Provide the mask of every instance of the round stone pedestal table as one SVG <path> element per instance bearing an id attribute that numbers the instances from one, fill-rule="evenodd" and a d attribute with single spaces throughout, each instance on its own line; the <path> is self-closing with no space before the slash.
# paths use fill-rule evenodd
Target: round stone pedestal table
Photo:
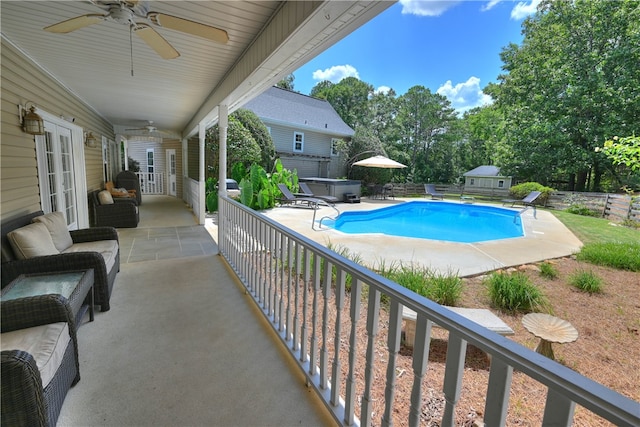
<path id="1" fill-rule="evenodd" d="M 554 353 L 552 347 L 552 343 L 568 343 L 577 340 L 578 336 L 578 332 L 568 321 L 543 313 L 531 313 L 524 316 L 522 320 L 523 326 L 531 333 L 541 339 L 535 351 L 555 361 Z"/>

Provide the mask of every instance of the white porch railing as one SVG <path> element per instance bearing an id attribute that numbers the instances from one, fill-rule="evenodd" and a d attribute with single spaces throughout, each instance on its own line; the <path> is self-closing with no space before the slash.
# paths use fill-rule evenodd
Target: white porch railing
<path id="1" fill-rule="evenodd" d="M 140 185 L 140 188 L 143 194 L 165 194 L 164 177 L 164 173 L 136 172 Z"/>
<path id="2" fill-rule="evenodd" d="M 400 347 L 403 305 L 417 312 L 410 405 L 410 411 L 394 415 L 404 418 L 410 426 L 419 426 L 423 400 L 423 381 L 426 373 L 432 324 L 436 324 L 449 331 L 445 373 L 441 384 L 446 402 L 441 426 L 453 426 L 455 408 L 460 396 L 466 348 L 469 343 L 487 352 L 492 357 L 486 394 L 484 420 L 487 426 L 505 426 L 513 370 L 520 371 L 546 387 L 547 393 L 542 426 L 570 426 L 576 403 L 619 426 L 640 426 L 640 404 L 481 326 L 368 270 L 262 215 L 228 198 L 221 197 L 219 207 L 219 248 L 269 322 L 339 423 L 343 425 L 372 425 L 372 387 L 382 381 L 385 392 L 383 413 L 376 414 L 375 424 L 393 425 L 397 357 Z M 375 345 L 384 338 L 377 336 L 381 325 L 381 295 L 389 304 L 385 351 L 381 354 Z M 367 348 L 357 348 L 357 334 L 364 329 L 367 337 Z M 373 377 L 375 366 L 386 366 L 386 377 Z M 350 303 L 345 305 L 346 286 L 350 283 Z M 351 326 L 342 328 L 343 319 Z"/>

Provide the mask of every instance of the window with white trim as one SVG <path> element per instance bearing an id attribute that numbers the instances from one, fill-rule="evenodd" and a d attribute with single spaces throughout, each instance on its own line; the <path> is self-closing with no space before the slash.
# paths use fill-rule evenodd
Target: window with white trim
<path id="1" fill-rule="evenodd" d="M 504 184 L 505 184 L 504 180 L 499 180 L 498 183 L 498 188 L 504 188 Z"/>
<path id="2" fill-rule="evenodd" d="M 338 148 L 338 144 L 341 140 L 337 138 L 332 138 L 331 143 L 331 156 L 337 156 L 340 154 Z"/>
<path id="3" fill-rule="evenodd" d="M 303 152 L 304 148 L 304 134 L 300 132 L 294 132 L 293 148 L 293 152 Z"/>

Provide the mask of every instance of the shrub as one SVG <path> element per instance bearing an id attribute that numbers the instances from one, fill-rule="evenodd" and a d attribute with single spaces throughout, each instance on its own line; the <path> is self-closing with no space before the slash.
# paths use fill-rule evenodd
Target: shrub
<path id="1" fill-rule="evenodd" d="M 463 290 L 462 279 L 455 274 L 450 273 L 446 274 L 436 273 L 432 273 L 429 278 L 429 298 L 440 304 L 450 306 L 457 306 Z"/>
<path id="2" fill-rule="evenodd" d="M 576 257 L 578 260 L 587 262 L 598 265 L 606 266 L 618 269 L 633 271 L 640 271 L 640 243 L 628 243 L 606 242 L 600 243 L 589 243 L 583 246 Z"/>
<path id="3" fill-rule="evenodd" d="M 570 213 L 584 216 L 601 217 L 600 212 L 597 211 L 589 208 L 589 207 L 583 204 L 572 204 L 566 209 L 565 210 Z"/>
<path id="4" fill-rule="evenodd" d="M 540 274 L 541 276 L 549 279 L 553 279 L 557 278 L 558 274 L 558 272 L 554 265 L 548 262 L 544 262 L 540 264 Z"/>
<path id="5" fill-rule="evenodd" d="M 429 279 L 430 273 L 429 269 L 412 265 L 407 266 L 405 265 L 401 265 L 387 277 L 404 287 L 418 294 L 429 298 L 429 291 L 430 281 Z"/>
<path id="6" fill-rule="evenodd" d="M 592 271 L 580 270 L 573 274 L 569 279 L 569 283 L 579 289 L 586 292 L 591 293 L 601 293 L 603 280 Z"/>
<path id="7" fill-rule="evenodd" d="M 517 272 L 512 274 L 502 273 L 494 273 L 485 279 L 485 286 L 487 286 L 489 296 L 491 301 L 497 308 L 512 312 L 521 312 L 526 313 L 530 312 L 547 311 L 548 305 L 547 301 L 540 289 L 535 286 L 524 273 Z"/>
<path id="8" fill-rule="evenodd" d="M 535 182 L 526 182 L 511 187 L 510 192 L 511 196 L 516 199 L 521 199 L 527 196 L 530 192 L 535 191 L 539 191 L 542 193 L 537 200 L 537 204 L 545 204 L 552 192 L 555 191 L 553 188 L 547 187 Z"/>

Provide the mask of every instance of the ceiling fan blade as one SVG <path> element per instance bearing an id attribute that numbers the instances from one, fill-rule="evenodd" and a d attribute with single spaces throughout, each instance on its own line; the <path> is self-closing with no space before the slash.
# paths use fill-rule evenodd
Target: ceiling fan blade
<path id="1" fill-rule="evenodd" d="M 153 23 L 159 26 L 197 36 L 214 41 L 219 43 L 226 44 L 229 39 L 226 31 L 218 28 L 193 21 L 165 14 L 154 12 L 150 12 L 147 16 Z"/>
<path id="2" fill-rule="evenodd" d="M 133 29 L 136 35 L 137 35 L 164 59 L 174 59 L 180 56 L 179 52 L 156 31 L 148 25 L 142 24 L 137 24 Z"/>
<path id="3" fill-rule="evenodd" d="M 106 16 L 98 14 L 91 14 L 87 15 L 80 16 L 63 21 L 44 28 L 44 30 L 49 32 L 56 33 L 61 33 L 66 34 L 84 27 L 98 23 L 104 20 Z"/>

